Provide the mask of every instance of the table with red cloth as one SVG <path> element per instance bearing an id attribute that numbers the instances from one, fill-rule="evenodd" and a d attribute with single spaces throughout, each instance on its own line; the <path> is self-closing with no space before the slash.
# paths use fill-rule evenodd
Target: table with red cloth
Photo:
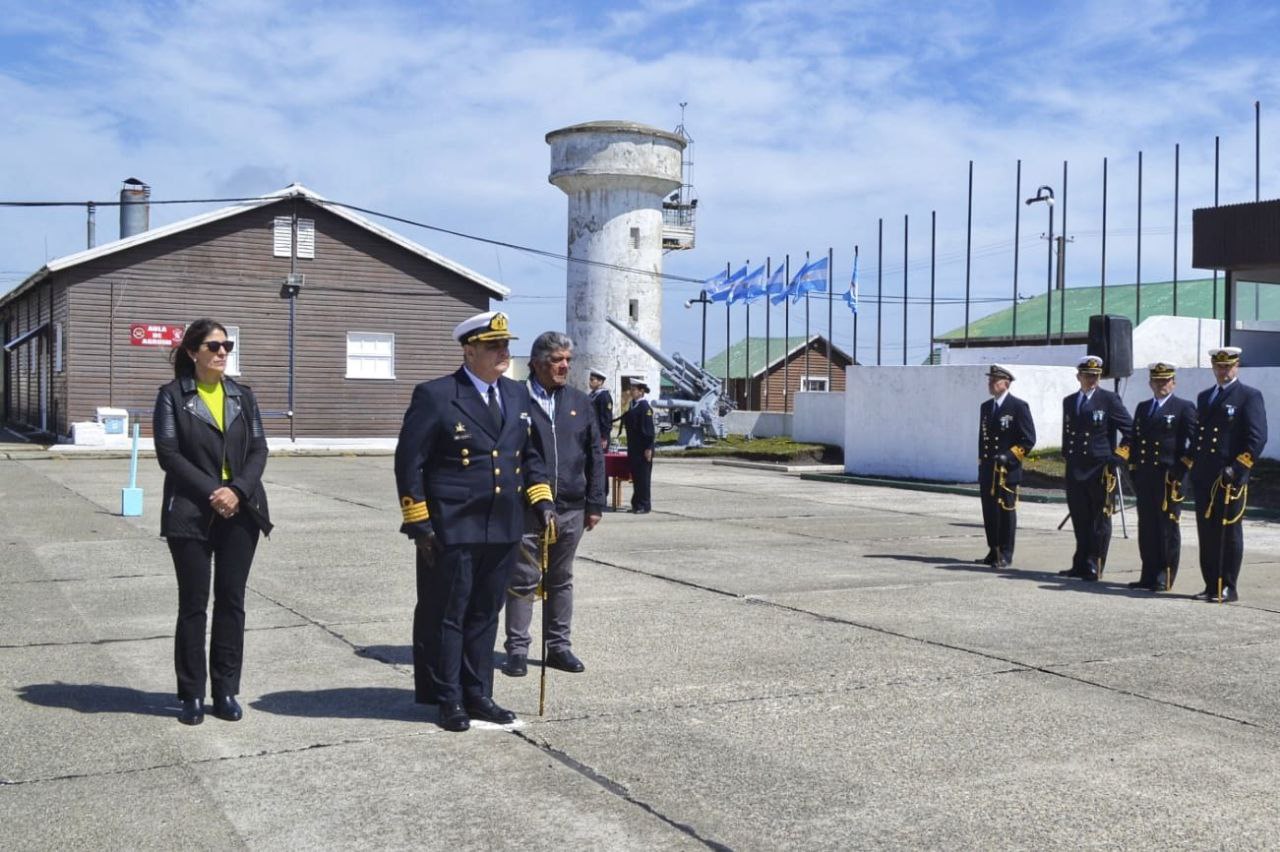
<path id="1" fill-rule="evenodd" d="M 631 472 L 628 458 L 626 452 L 605 452 L 605 471 L 611 485 L 611 506 L 615 511 L 621 508 L 622 482 L 631 480 Z"/>

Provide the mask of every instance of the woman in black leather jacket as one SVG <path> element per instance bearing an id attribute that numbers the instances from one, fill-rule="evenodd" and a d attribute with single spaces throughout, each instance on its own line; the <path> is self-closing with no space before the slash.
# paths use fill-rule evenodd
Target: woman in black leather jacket
<path id="1" fill-rule="evenodd" d="M 203 721 L 206 680 L 211 680 L 214 716 L 229 721 L 239 721 L 243 712 L 235 697 L 239 691 L 244 639 L 244 601 L 247 579 L 260 533 L 270 533 L 271 526 L 261 478 L 267 457 L 267 445 L 258 407 L 251 390 L 224 375 L 233 342 L 228 340 L 225 327 L 210 319 L 200 319 L 187 327 L 181 346 L 172 350 L 175 379 L 160 388 L 154 408 L 153 433 L 157 458 L 165 474 L 161 526 L 173 558 L 179 591 L 179 608 L 175 636 L 175 663 L 182 724 L 195 725 Z M 206 670 L 204 641 L 211 578 L 214 595 L 212 633 Z"/>

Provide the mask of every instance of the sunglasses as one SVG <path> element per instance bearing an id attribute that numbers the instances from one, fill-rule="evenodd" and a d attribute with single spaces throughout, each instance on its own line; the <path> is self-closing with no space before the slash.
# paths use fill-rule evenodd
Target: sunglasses
<path id="1" fill-rule="evenodd" d="M 234 341 L 228 340 L 224 341 L 206 341 L 201 345 L 210 352 L 216 354 L 221 350 L 229 354 L 233 351 L 235 345 Z"/>

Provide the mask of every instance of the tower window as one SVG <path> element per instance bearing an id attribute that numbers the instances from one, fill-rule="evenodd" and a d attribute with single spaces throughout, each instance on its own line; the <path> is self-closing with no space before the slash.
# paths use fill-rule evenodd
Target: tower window
<path id="1" fill-rule="evenodd" d="M 629 302 L 629 317 L 631 322 L 638 322 L 639 316 L 639 300 L 635 299 L 631 299 Z"/>

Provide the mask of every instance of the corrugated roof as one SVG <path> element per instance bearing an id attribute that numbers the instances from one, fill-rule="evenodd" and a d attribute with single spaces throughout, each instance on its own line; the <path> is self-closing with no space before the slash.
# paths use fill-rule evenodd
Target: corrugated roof
<path id="1" fill-rule="evenodd" d="M 794 336 L 786 338 L 780 337 L 775 338 L 755 337 L 741 339 L 729 349 L 729 378 L 757 377 L 771 366 L 781 363 L 786 354 L 803 351 L 806 341 L 805 336 Z M 707 359 L 705 370 L 718 378 L 725 378 L 725 351 L 721 352 Z M 831 348 L 837 357 L 852 363 L 851 357 L 836 345 Z M 807 339 L 813 341 L 826 341 L 823 335 L 813 334 Z M 750 369 L 748 370 L 747 358 L 748 340 L 750 341 Z M 766 341 L 768 341 L 768 361 L 766 364 Z"/>
<path id="2" fill-rule="evenodd" d="M 7 303 L 35 285 L 49 274 L 140 245 L 286 199 L 296 197 L 304 199 L 415 254 L 446 268 L 488 290 L 501 300 L 510 294 L 510 289 L 395 232 L 371 221 L 341 205 L 327 203 L 328 199 L 297 183 L 248 202 L 241 202 L 117 240 L 52 260 L 0 298 L 0 305 Z"/>
<path id="3" fill-rule="evenodd" d="M 1067 337 L 1084 338 L 1088 332 L 1088 317 L 1102 313 L 1102 291 L 1100 287 L 1076 287 L 1052 293 L 1051 333 L 1056 338 L 1061 332 Z M 1241 280 L 1237 285 L 1238 319 L 1280 319 L 1280 287 L 1259 285 Z M 1214 317 L 1214 279 L 1196 279 L 1177 282 L 1177 316 L 1210 318 Z M 1045 337 L 1047 294 L 1041 294 L 1017 305 L 1017 340 L 1037 340 Z M 1014 311 L 1011 307 L 969 322 L 969 341 L 1012 340 Z M 1173 281 L 1145 283 L 1141 284 L 1141 319 L 1159 315 L 1176 315 L 1173 306 Z M 1137 325 L 1138 286 L 1134 284 L 1106 286 L 1106 314 L 1128 316 Z M 1224 317 L 1225 277 L 1217 281 L 1216 317 Z M 938 336 L 938 340 L 953 343 L 965 339 L 964 325 Z M 1066 310 L 1063 315 L 1064 293 Z"/>

